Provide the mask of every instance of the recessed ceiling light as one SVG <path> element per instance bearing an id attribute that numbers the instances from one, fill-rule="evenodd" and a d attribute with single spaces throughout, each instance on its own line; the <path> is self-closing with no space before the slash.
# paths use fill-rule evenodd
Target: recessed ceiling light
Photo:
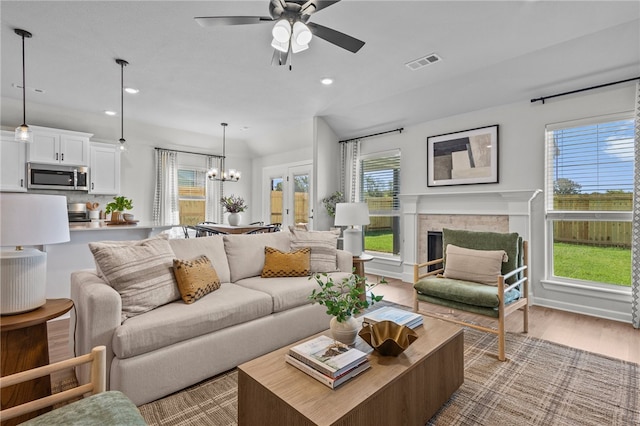
<path id="1" fill-rule="evenodd" d="M 134 88 L 129 87 L 125 87 L 124 91 L 125 90 L 128 93 L 132 94 L 136 94 L 139 93 L 139 90 Z"/>
<path id="2" fill-rule="evenodd" d="M 244 126 L 239 129 L 242 131 L 250 130 L 249 129 L 249 127 L 245 126 Z"/>
<path id="3" fill-rule="evenodd" d="M 117 113 L 114 111 L 109 110 L 105 110 L 104 113 L 107 115 L 111 116 L 115 116 Z"/>
<path id="4" fill-rule="evenodd" d="M 322 84 L 325 85 L 331 85 L 333 83 L 333 79 L 329 78 L 323 78 L 321 81 Z"/>

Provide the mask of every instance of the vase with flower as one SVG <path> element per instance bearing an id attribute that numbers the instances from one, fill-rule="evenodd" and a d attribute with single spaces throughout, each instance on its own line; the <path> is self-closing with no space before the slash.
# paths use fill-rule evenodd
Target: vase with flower
<path id="1" fill-rule="evenodd" d="M 234 226 L 239 226 L 241 219 L 240 213 L 244 212 L 248 207 L 245 202 L 243 198 L 232 194 L 227 197 L 221 197 L 220 201 L 225 211 L 229 213 L 228 219 L 229 225 Z"/>

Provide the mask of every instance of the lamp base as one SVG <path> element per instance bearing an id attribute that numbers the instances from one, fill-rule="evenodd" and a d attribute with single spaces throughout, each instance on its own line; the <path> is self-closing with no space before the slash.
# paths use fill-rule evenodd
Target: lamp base
<path id="1" fill-rule="evenodd" d="M 30 311 L 38 308 L 46 303 L 46 264 L 47 254 L 34 248 L 27 248 L 22 250 L 10 251 L 2 251 L 0 259 L 0 315 L 12 315 Z"/>
<path id="2" fill-rule="evenodd" d="M 343 231 L 343 244 L 344 250 L 349 252 L 355 257 L 359 257 L 362 253 L 362 231 L 359 229 L 352 228 L 348 228 Z"/>

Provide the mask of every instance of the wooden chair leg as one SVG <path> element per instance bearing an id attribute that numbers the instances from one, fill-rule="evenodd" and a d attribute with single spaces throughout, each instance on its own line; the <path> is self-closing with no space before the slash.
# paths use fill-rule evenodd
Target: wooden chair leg
<path id="1" fill-rule="evenodd" d="M 524 305 L 523 310 L 523 331 L 524 333 L 528 333 L 529 312 L 529 307 L 528 303 Z"/>
<path id="2" fill-rule="evenodd" d="M 498 357 L 499 361 L 506 361 L 505 348 L 505 321 L 504 316 L 500 316 L 498 320 Z"/>

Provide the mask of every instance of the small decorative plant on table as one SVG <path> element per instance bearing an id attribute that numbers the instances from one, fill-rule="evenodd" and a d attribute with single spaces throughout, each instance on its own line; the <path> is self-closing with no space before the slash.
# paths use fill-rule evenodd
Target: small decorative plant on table
<path id="1" fill-rule="evenodd" d="M 334 339 L 348 345 L 354 345 L 358 331 L 358 323 L 353 316 L 360 313 L 365 309 L 382 300 L 384 296 L 370 293 L 370 299 L 361 296 L 379 284 L 387 284 L 383 276 L 377 283 L 367 284 L 366 278 L 353 274 L 339 282 L 335 284 L 332 278 L 325 273 L 318 273 L 309 278 L 315 280 L 319 286 L 319 290 L 314 289 L 308 299 L 327 308 L 326 313 L 331 316 L 330 327 Z"/>
<path id="2" fill-rule="evenodd" d="M 127 198 L 123 196 L 116 196 L 118 197 L 113 197 L 114 201 L 110 202 L 106 205 L 105 212 L 107 214 L 111 213 L 111 222 L 117 223 L 125 221 L 122 217 L 122 212 L 126 210 L 131 210 L 133 207 L 132 200 Z"/>
<path id="3" fill-rule="evenodd" d="M 241 197 L 232 194 L 227 197 L 222 196 L 220 200 L 221 204 L 228 213 L 230 213 L 228 219 L 230 225 L 235 226 L 239 225 L 241 217 L 240 213 L 244 212 L 248 207 L 245 203 L 244 199 Z"/>

